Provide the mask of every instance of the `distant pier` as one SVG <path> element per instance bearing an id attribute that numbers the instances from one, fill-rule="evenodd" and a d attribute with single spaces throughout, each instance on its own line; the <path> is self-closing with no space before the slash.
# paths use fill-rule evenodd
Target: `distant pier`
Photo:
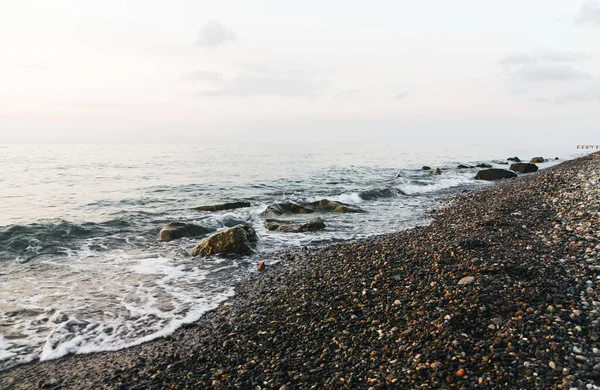
<path id="1" fill-rule="evenodd" d="M 600 149 L 600 145 L 577 145 L 577 149 Z"/>

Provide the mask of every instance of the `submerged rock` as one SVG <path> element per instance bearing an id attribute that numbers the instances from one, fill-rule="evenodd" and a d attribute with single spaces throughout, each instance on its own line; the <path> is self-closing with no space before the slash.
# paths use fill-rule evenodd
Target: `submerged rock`
<path id="1" fill-rule="evenodd" d="M 491 164 L 483 163 L 479 163 L 481 164 L 477 164 L 476 167 L 481 168 L 492 168 L 492 165 Z"/>
<path id="2" fill-rule="evenodd" d="M 427 166 L 424 166 L 420 169 L 425 170 L 431 170 L 431 167 Z"/>
<path id="3" fill-rule="evenodd" d="M 230 203 L 226 203 L 213 205 L 201 206 L 194 208 L 194 210 L 201 211 L 219 211 L 230 210 L 234 209 L 250 207 L 252 205 L 248 202 L 232 202 Z"/>
<path id="4" fill-rule="evenodd" d="M 521 160 L 517 157 L 516 156 L 514 157 L 507 158 L 507 161 L 517 162 L 521 162 Z"/>
<path id="5" fill-rule="evenodd" d="M 441 175 L 442 173 L 441 169 L 439 167 L 437 168 L 433 171 L 429 172 L 430 175 Z"/>
<path id="6" fill-rule="evenodd" d="M 198 225 L 187 223 L 175 222 L 171 222 L 162 228 L 158 235 L 158 239 L 161 241 L 170 241 L 185 237 L 195 237 L 210 233 L 215 230 Z"/>
<path id="7" fill-rule="evenodd" d="M 461 164 L 456 167 L 459 169 L 468 169 L 473 168 L 475 167 L 467 165 Z"/>
<path id="8" fill-rule="evenodd" d="M 491 181 L 510 178 L 517 177 L 515 173 L 508 170 L 500 169 L 492 168 L 494 169 L 487 169 L 478 171 L 475 177 L 476 180 L 482 180 Z"/>
<path id="9" fill-rule="evenodd" d="M 529 173 L 536 172 L 538 169 L 537 165 L 529 163 L 514 163 L 508 168 L 512 171 L 523 173 Z"/>
<path id="10" fill-rule="evenodd" d="M 307 214 L 315 212 L 310 208 L 294 203 L 279 203 L 271 205 L 267 207 L 263 214 L 266 218 L 270 218 L 283 215 L 298 214 Z"/>
<path id="11" fill-rule="evenodd" d="M 359 197 L 364 200 L 370 200 L 378 198 L 387 198 L 395 196 L 397 193 L 397 191 L 389 188 L 385 188 L 383 189 L 375 189 L 364 191 L 359 193 Z"/>
<path id="12" fill-rule="evenodd" d="M 541 163 L 545 162 L 545 159 L 542 157 L 535 157 L 530 160 L 530 163 L 534 164 L 535 163 Z"/>
<path id="13" fill-rule="evenodd" d="M 237 254 L 241 255 L 250 253 L 255 249 L 258 237 L 254 229 L 249 224 L 241 224 L 228 229 L 224 230 L 204 239 L 193 248 L 192 253 L 193 256 L 209 256 L 217 254 Z"/>
<path id="14" fill-rule="evenodd" d="M 313 208 L 317 211 L 325 212 L 346 213 L 358 213 L 365 212 L 359 207 L 340 202 L 332 201 L 325 199 L 321 199 L 323 200 L 313 202 L 308 204 L 309 206 Z"/>
<path id="15" fill-rule="evenodd" d="M 315 231 L 325 229 L 326 226 L 323 220 L 318 218 L 311 221 L 304 223 L 298 224 L 297 222 L 291 221 L 272 219 L 265 219 L 265 227 L 267 230 L 274 231 L 286 232 L 295 233 Z"/>

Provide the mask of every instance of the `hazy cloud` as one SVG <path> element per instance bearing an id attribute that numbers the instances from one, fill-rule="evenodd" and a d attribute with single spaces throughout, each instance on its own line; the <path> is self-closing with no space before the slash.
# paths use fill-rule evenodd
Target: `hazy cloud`
<path id="1" fill-rule="evenodd" d="M 403 91 L 403 92 L 396 94 L 394 98 L 396 99 L 394 100 L 404 100 L 408 98 L 409 96 L 409 92 L 407 91 Z"/>
<path id="2" fill-rule="evenodd" d="M 263 66 L 253 67 L 255 71 L 247 71 L 232 79 L 223 81 L 221 88 L 200 93 L 199 96 L 234 96 L 238 97 L 261 96 L 300 97 L 314 97 L 324 87 L 325 83 L 317 79 L 314 73 L 308 70 L 296 67 L 291 69 L 278 70 Z"/>
<path id="3" fill-rule="evenodd" d="M 183 75 L 182 80 L 189 81 L 220 81 L 224 79 L 223 74 L 219 72 L 202 70 L 199 70 L 189 73 Z"/>
<path id="4" fill-rule="evenodd" d="M 572 80 L 593 79 L 592 75 L 575 70 L 571 67 L 562 65 L 533 64 L 531 65 L 527 65 L 520 67 L 513 72 L 513 76 L 514 76 L 522 80 L 538 82 L 545 81 L 559 81 Z"/>
<path id="5" fill-rule="evenodd" d="M 360 90 L 358 89 L 349 89 L 345 90 L 342 90 L 338 91 L 335 95 L 336 98 L 343 99 L 349 99 L 360 93 Z"/>
<path id="6" fill-rule="evenodd" d="M 500 60 L 499 64 L 510 67 L 511 66 L 516 66 L 532 64 L 537 64 L 547 62 L 553 63 L 560 62 L 576 62 L 593 58 L 593 56 L 584 52 L 580 52 L 558 51 L 546 48 L 545 48 L 535 50 L 532 54 L 518 53 L 512 54 Z"/>
<path id="7" fill-rule="evenodd" d="M 600 26 L 600 2 L 595 0 L 588 0 L 581 8 L 576 18 L 576 23 L 582 24 L 589 23 L 594 24 Z"/>
<path id="8" fill-rule="evenodd" d="M 216 21 L 210 21 L 199 30 L 197 39 L 196 40 L 196 45 L 208 48 L 215 48 L 221 45 L 236 39 L 235 33 L 231 30 L 227 28 L 220 23 Z"/>

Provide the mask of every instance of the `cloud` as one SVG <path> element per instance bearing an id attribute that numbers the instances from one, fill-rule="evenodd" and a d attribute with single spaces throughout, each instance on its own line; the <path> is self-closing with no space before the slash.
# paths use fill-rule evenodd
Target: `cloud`
<path id="1" fill-rule="evenodd" d="M 183 75 L 182 80 L 189 81 L 220 81 L 224 79 L 223 74 L 219 72 L 202 70 L 199 70 L 189 73 Z"/>
<path id="2" fill-rule="evenodd" d="M 552 81 L 559 81 L 578 80 L 593 79 L 592 75 L 574 70 L 572 67 L 561 65 L 533 64 L 531 65 L 525 65 L 518 68 L 512 73 L 513 76 L 522 80 L 535 82 Z"/>
<path id="3" fill-rule="evenodd" d="M 409 96 L 409 92 L 407 91 L 403 91 L 403 92 L 396 94 L 394 98 L 396 99 L 394 100 L 404 100 L 408 98 Z"/>
<path id="4" fill-rule="evenodd" d="M 221 87 L 218 89 L 199 93 L 200 96 L 214 97 L 231 96 L 237 97 L 260 96 L 301 97 L 315 97 L 320 90 L 325 86 L 325 83 L 317 79 L 314 73 L 300 67 L 296 67 L 285 69 L 277 69 L 261 66 L 254 66 L 252 70 L 247 71 L 230 80 L 223 80 Z"/>
<path id="5" fill-rule="evenodd" d="M 199 30 L 197 38 L 195 44 L 207 48 L 216 48 L 221 45 L 225 44 L 236 39 L 235 33 L 231 30 L 227 28 L 220 23 L 216 21 L 210 21 Z"/>
<path id="6" fill-rule="evenodd" d="M 584 24 L 588 23 L 598 25 L 600 26 L 600 2 L 595 0 L 589 0 L 583 4 L 575 20 L 576 24 Z"/>
<path id="7" fill-rule="evenodd" d="M 535 50 L 532 54 L 516 53 L 509 55 L 498 62 L 500 65 L 507 66 L 516 66 L 532 64 L 537 64 L 547 62 L 551 63 L 574 62 L 591 59 L 593 56 L 584 52 L 580 52 L 558 51 L 546 48 L 542 48 Z"/>
<path id="8" fill-rule="evenodd" d="M 558 94 L 553 98 L 536 98 L 532 101 L 547 103 L 560 104 L 577 103 L 596 102 L 600 102 L 600 85 L 592 85 L 578 91 L 571 91 L 563 93 Z"/>
<path id="9" fill-rule="evenodd" d="M 360 90 L 358 89 L 349 89 L 345 90 L 342 90 L 338 91 L 335 95 L 336 98 L 343 99 L 349 99 L 360 93 Z"/>

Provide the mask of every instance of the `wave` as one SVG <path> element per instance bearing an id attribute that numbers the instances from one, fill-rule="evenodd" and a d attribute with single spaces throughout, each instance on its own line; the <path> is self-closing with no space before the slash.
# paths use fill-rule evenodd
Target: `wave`
<path id="1" fill-rule="evenodd" d="M 123 232 L 132 225 L 124 219 L 115 219 L 100 223 L 87 222 L 80 224 L 62 220 L 47 221 L 25 225 L 11 225 L 0 228 L 0 260 L 20 258 L 26 261 L 45 253 L 51 253 L 59 247 L 64 247 L 66 242 L 73 240 L 84 239 Z"/>
<path id="2" fill-rule="evenodd" d="M 462 185 L 473 184 L 475 181 L 471 175 L 459 174 L 450 174 L 446 177 L 441 177 L 422 179 L 411 180 L 407 183 L 401 184 L 398 187 L 400 191 L 407 195 L 416 195 L 432 193 L 460 186 Z"/>

